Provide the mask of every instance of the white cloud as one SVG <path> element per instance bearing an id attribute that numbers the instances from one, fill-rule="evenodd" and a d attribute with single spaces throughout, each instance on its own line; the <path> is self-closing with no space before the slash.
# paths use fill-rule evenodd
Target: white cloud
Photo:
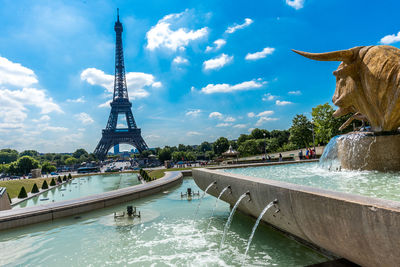
<path id="1" fill-rule="evenodd" d="M 242 129 L 247 127 L 247 125 L 245 124 L 237 124 L 233 126 L 235 128 Z"/>
<path id="2" fill-rule="evenodd" d="M 43 131 L 62 132 L 68 131 L 68 128 L 55 126 L 51 126 L 46 124 L 47 125 L 38 125 L 40 126 L 40 130 Z"/>
<path id="3" fill-rule="evenodd" d="M 220 123 L 215 126 L 217 127 L 227 127 L 233 125 L 230 123 Z"/>
<path id="4" fill-rule="evenodd" d="M 269 116 L 274 114 L 274 111 L 270 110 L 266 110 L 266 111 L 261 112 L 256 115 L 258 117 L 262 117 Z"/>
<path id="5" fill-rule="evenodd" d="M 187 59 L 180 56 L 178 56 L 174 58 L 173 61 L 174 64 L 186 64 L 190 62 L 187 60 Z"/>
<path id="6" fill-rule="evenodd" d="M 30 69 L 25 67 L 18 63 L 14 63 L 4 57 L 0 57 L 0 85 L 10 85 L 20 87 L 27 87 L 38 82 L 35 73 Z"/>
<path id="7" fill-rule="evenodd" d="M 185 115 L 188 116 L 196 117 L 199 116 L 202 111 L 199 109 L 195 109 L 197 110 L 191 110 L 186 112 Z"/>
<path id="8" fill-rule="evenodd" d="M 269 93 L 265 94 L 264 94 L 262 98 L 262 101 L 270 101 L 274 100 L 277 96 L 272 95 Z"/>
<path id="9" fill-rule="evenodd" d="M 149 139 L 156 140 L 162 138 L 158 135 L 150 134 L 151 135 L 147 135 L 145 138 L 145 139 Z"/>
<path id="10" fill-rule="evenodd" d="M 226 122 L 235 122 L 236 120 L 236 119 L 230 116 L 227 117 L 223 120 Z"/>
<path id="11" fill-rule="evenodd" d="M 296 9 L 297 10 L 303 8 L 304 4 L 304 0 L 286 0 L 286 4 Z"/>
<path id="12" fill-rule="evenodd" d="M 213 112 L 209 114 L 209 118 L 215 118 L 222 119 L 223 115 L 219 112 Z"/>
<path id="13" fill-rule="evenodd" d="M 127 72 L 126 75 L 126 81 L 128 90 L 128 94 L 131 99 L 136 99 L 148 97 L 149 93 L 146 89 L 151 87 L 158 88 L 162 86 L 161 82 L 156 82 L 154 76 L 150 74 L 139 72 Z M 94 68 L 88 68 L 81 72 L 81 79 L 87 82 L 92 85 L 97 85 L 101 86 L 106 89 L 106 92 L 113 93 L 114 87 L 114 76 L 112 75 L 106 74 L 101 70 Z"/>
<path id="14" fill-rule="evenodd" d="M 250 133 L 256 128 L 249 128 L 248 131 Z"/>
<path id="15" fill-rule="evenodd" d="M 83 123 L 84 124 L 92 124 L 94 121 L 89 114 L 85 113 L 86 112 L 82 112 L 78 114 L 76 114 L 74 115 L 76 119 L 77 119 Z"/>
<path id="16" fill-rule="evenodd" d="M 117 126 L 116 127 L 120 129 L 123 128 L 129 128 L 124 124 L 117 124 Z"/>
<path id="17" fill-rule="evenodd" d="M 150 29 L 146 34 L 147 42 L 146 48 L 150 50 L 154 50 L 157 48 L 165 48 L 174 51 L 178 50 L 176 49 L 184 50 L 189 43 L 191 41 L 200 39 L 204 37 L 208 34 L 208 28 L 206 27 L 196 30 L 189 30 L 184 27 L 178 28 L 188 17 L 189 19 L 192 15 L 187 9 L 183 12 L 174 14 L 167 15 L 157 22 L 157 24 Z"/>
<path id="18" fill-rule="evenodd" d="M 256 123 L 255 125 L 257 126 L 261 126 L 264 122 L 274 121 L 278 120 L 277 118 L 265 117 L 260 117 L 260 118 Z"/>
<path id="19" fill-rule="evenodd" d="M 246 60 L 257 60 L 263 58 L 264 58 L 268 55 L 272 54 L 275 50 L 275 48 L 265 47 L 262 51 L 253 53 L 248 53 L 245 57 Z"/>
<path id="20" fill-rule="evenodd" d="M 186 135 L 188 136 L 192 136 L 201 135 L 201 133 L 194 131 L 189 131 L 189 133 L 188 131 Z"/>
<path id="21" fill-rule="evenodd" d="M 225 32 L 230 34 L 235 32 L 237 30 L 242 29 L 252 24 L 253 22 L 253 20 L 249 18 L 246 18 L 243 24 L 236 24 L 236 23 L 232 26 L 228 27 L 226 31 Z"/>
<path id="22" fill-rule="evenodd" d="M 279 106 L 283 106 L 288 105 L 293 103 L 289 101 L 284 101 L 276 100 L 275 104 Z"/>
<path id="23" fill-rule="evenodd" d="M 221 54 L 221 55 L 217 57 L 203 62 L 203 66 L 205 70 L 209 70 L 218 69 L 222 68 L 222 67 L 231 62 L 232 62 L 233 58 L 233 56 L 229 56 L 225 54 Z"/>
<path id="24" fill-rule="evenodd" d="M 251 112 L 247 113 L 247 115 L 250 119 L 251 118 L 255 117 L 255 113 L 254 112 Z"/>
<path id="25" fill-rule="evenodd" d="M 297 91 L 289 91 L 288 94 L 291 95 L 301 95 L 302 94 L 300 90 L 295 90 Z"/>
<path id="26" fill-rule="evenodd" d="M 50 120 L 50 117 L 48 115 L 44 115 L 42 116 L 38 119 L 32 119 L 33 122 L 37 122 L 48 121 Z"/>
<path id="27" fill-rule="evenodd" d="M 217 40 L 213 42 L 214 46 L 207 46 L 206 49 L 205 53 L 206 52 L 215 51 L 220 49 L 220 48 L 226 44 L 226 40 L 222 39 L 217 39 Z"/>
<path id="28" fill-rule="evenodd" d="M 206 94 L 221 93 L 228 93 L 236 91 L 243 91 L 261 88 L 262 86 L 266 84 L 266 82 L 264 82 L 257 80 L 258 81 L 254 80 L 250 81 L 246 81 L 235 85 L 225 84 L 209 84 L 201 89 L 201 92 Z"/>
<path id="29" fill-rule="evenodd" d="M 85 97 L 84 96 L 80 97 L 76 99 L 67 99 L 67 102 L 76 103 L 84 103 L 87 101 L 83 98 Z"/>
<path id="30" fill-rule="evenodd" d="M 387 45 L 390 44 L 395 43 L 400 41 L 400 32 L 398 32 L 396 36 L 396 34 L 388 35 L 387 35 L 382 38 L 381 37 L 380 43 L 383 44 Z"/>
<path id="31" fill-rule="evenodd" d="M 99 108 L 106 108 L 110 107 L 110 104 L 112 100 L 109 100 L 104 103 L 98 105 Z"/>

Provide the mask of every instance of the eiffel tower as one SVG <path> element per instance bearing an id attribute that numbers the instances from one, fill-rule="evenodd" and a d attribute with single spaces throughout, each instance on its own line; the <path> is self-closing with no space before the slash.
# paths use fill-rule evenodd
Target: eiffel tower
<path id="1" fill-rule="evenodd" d="M 123 28 L 121 23 L 119 20 L 119 11 L 117 8 L 117 20 L 114 27 L 116 34 L 115 70 L 114 88 L 113 99 L 111 103 L 111 110 L 107 124 L 105 129 L 102 130 L 102 137 L 93 153 L 100 159 L 104 159 L 106 156 L 109 149 L 114 146 L 122 143 L 131 145 L 137 148 L 139 152 L 149 149 L 141 135 L 141 129 L 137 127 L 131 109 L 132 105 L 129 100 L 126 82 L 121 32 L 122 34 Z M 117 128 L 118 114 L 125 114 L 127 124 L 128 128 Z"/>

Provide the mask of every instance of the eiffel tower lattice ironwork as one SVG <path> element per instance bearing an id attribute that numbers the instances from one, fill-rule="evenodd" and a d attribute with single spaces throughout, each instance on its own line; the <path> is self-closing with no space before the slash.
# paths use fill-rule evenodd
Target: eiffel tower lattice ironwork
<path id="1" fill-rule="evenodd" d="M 132 105 L 129 100 L 126 82 L 122 43 L 122 39 L 121 35 L 123 30 L 122 24 L 119 20 L 119 14 L 118 10 L 117 21 L 114 27 L 116 34 L 115 70 L 114 90 L 112 103 L 110 103 L 111 107 L 111 111 L 109 117 L 106 128 L 102 130 L 102 137 L 94 152 L 99 159 L 104 159 L 111 147 L 122 143 L 131 145 L 137 148 L 139 152 L 149 149 L 141 135 L 141 129 L 137 127 L 136 123 L 131 110 Z M 127 125 L 128 128 L 117 128 L 118 116 L 120 114 L 125 114 Z"/>

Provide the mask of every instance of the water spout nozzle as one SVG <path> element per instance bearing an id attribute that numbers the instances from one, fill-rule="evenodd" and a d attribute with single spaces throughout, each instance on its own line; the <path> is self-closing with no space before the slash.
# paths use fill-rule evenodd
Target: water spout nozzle
<path id="1" fill-rule="evenodd" d="M 248 202 L 249 201 L 250 202 L 252 200 L 250 195 L 250 191 L 247 191 L 246 194 L 249 198 Z"/>
<path id="2" fill-rule="evenodd" d="M 274 205 L 278 204 L 278 200 L 276 199 L 274 199 L 273 202 Z"/>
<path id="3" fill-rule="evenodd" d="M 232 193 L 232 189 L 230 185 L 229 184 L 227 188 L 229 189 L 231 195 Z"/>

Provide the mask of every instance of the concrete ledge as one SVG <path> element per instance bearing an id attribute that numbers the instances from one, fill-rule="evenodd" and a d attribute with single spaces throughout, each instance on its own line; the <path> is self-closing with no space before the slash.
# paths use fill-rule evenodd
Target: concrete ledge
<path id="1" fill-rule="evenodd" d="M 230 185 L 232 189 L 232 194 L 224 194 L 221 199 L 233 205 L 242 193 L 250 191 L 251 201 L 243 200 L 239 206 L 238 210 L 257 218 L 265 206 L 274 199 L 278 199 L 278 204 L 264 215 L 263 221 L 285 232 L 325 250 L 363 266 L 400 266 L 400 202 L 343 193 L 320 189 L 260 178 L 256 178 L 208 169 L 193 169 L 193 176 L 197 185 L 203 190 L 213 181 L 217 181 L 217 185 L 212 188 L 207 192 L 216 197 L 224 187 Z M 279 207 L 279 213 L 275 212 Z"/>
<path id="2" fill-rule="evenodd" d="M 181 183 L 183 176 L 180 172 L 167 172 L 164 177 L 149 183 L 137 185 L 90 196 L 38 206 L 24 208 L 12 210 L 0 211 L 0 230 L 8 229 L 27 225 L 74 215 L 118 204 L 160 192 L 166 189 Z"/>

